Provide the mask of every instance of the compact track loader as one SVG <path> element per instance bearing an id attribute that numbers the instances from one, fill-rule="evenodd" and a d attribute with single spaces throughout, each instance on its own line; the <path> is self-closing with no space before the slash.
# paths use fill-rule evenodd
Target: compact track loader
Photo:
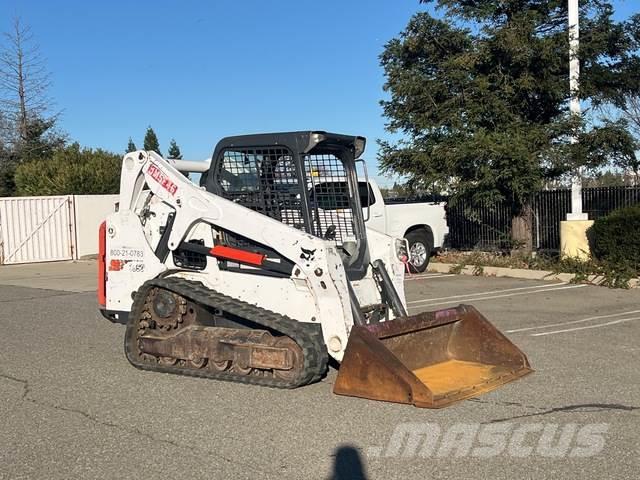
<path id="1" fill-rule="evenodd" d="M 119 207 L 100 227 L 99 304 L 105 317 L 126 323 L 125 354 L 136 368 L 289 389 L 317 381 L 326 373 L 329 356 L 341 364 L 334 390 L 338 394 L 437 408 L 488 391 L 531 372 L 526 356 L 470 305 L 407 316 L 403 282 L 407 243 L 366 228 L 367 211 L 362 209 L 356 167 L 365 146 L 365 138 L 314 131 L 228 137 L 218 142 L 210 163 L 167 160 L 153 152 L 139 151 L 127 154 L 123 159 Z M 201 172 L 200 186 L 195 185 L 182 172 Z"/>

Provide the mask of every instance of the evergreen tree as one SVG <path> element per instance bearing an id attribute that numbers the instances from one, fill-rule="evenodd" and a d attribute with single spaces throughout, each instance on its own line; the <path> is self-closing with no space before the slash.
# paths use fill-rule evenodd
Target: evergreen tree
<path id="1" fill-rule="evenodd" d="M 390 95 L 382 104 L 389 132 L 402 135 L 400 141 L 381 141 L 379 159 L 383 173 L 401 174 L 414 186 L 442 185 L 450 189 L 454 200 L 464 198 L 467 204 L 491 204 L 507 200 L 513 207 L 513 237 L 518 242 L 530 246 L 531 232 L 529 197 L 546 181 L 559 178 L 580 166 L 595 168 L 629 151 L 631 138 L 622 122 L 601 122 L 593 113 L 605 105 L 623 106 L 626 94 L 640 90 L 640 14 L 622 23 L 613 20 L 613 9 L 607 0 L 580 0 L 580 99 L 592 107 L 582 121 L 569 115 L 569 50 L 567 4 L 566 0 L 423 0 L 423 3 L 435 3 L 444 13 L 441 20 L 426 13 L 415 14 L 399 37 L 388 42 L 380 59 L 387 79 L 383 89 Z M 572 144 L 571 137 L 578 137 L 578 143 Z"/>
<path id="2" fill-rule="evenodd" d="M 129 137 L 128 144 L 127 143 L 126 153 L 130 153 L 136 151 L 137 149 L 137 148 L 131 137 Z"/>
<path id="3" fill-rule="evenodd" d="M 182 159 L 182 155 L 180 149 L 175 140 L 176 139 L 172 139 L 169 146 L 168 153 L 168 158 L 171 159 Z"/>
<path id="4" fill-rule="evenodd" d="M 146 131 L 144 139 L 144 151 L 154 151 L 161 155 L 158 139 L 153 129 L 149 126 Z"/>
<path id="5" fill-rule="evenodd" d="M 99 149 L 81 148 L 77 142 L 65 147 L 58 148 L 47 158 L 37 158 L 18 164 L 15 169 L 15 185 L 18 195 L 104 194 L 111 194 L 118 193 L 120 181 L 121 159 L 119 155 Z"/>

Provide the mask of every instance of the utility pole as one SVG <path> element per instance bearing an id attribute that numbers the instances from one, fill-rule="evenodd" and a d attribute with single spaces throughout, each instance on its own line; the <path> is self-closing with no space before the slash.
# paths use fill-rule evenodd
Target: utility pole
<path id="1" fill-rule="evenodd" d="M 588 220 L 588 215 L 582 211 L 582 172 L 580 167 L 576 167 L 572 176 L 571 201 L 571 213 L 568 213 L 566 221 L 560 221 L 561 257 L 588 259 L 590 254 L 589 243 L 586 233 L 593 221 Z M 568 0 L 569 47 L 570 59 L 569 69 L 570 73 L 570 113 L 573 119 L 580 119 L 581 111 L 579 96 L 579 76 L 580 72 L 579 57 L 579 0 Z M 578 142 L 577 135 L 573 135 L 570 142 L 574 144 Z"/>
<path id="2" fill-rule="evenodd" d="M 569 69 L 570 73 L 570 112 L 572 117 L 580 118 L 581 113 L 581 109 L 579 97 L 579 78 L 580 74 L 579 53 L 579 0 L 568 0 L 569 47 L 570 59 Z M 588 220 L 588 215 L 582 211 L 582 186 L 581 169 L 578 168 L 573 172 L 571 190 L 571 213 L 567 213 L 567 220 Z M 576 136 L 572 136 L 571 141 L 572 144 L 578 141 Z"/>

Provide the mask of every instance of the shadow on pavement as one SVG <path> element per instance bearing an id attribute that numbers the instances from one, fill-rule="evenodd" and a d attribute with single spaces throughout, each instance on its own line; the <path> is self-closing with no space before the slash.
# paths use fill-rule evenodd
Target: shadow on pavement
<path id="1" fill-rule="evenodd" d="M 336 450 L 332 473 L 328 478 L 331 480 L 366 480 L 367 478 L 362 460 L 359 452 L 352 446 L 346 445 L 340 447 Z"/>

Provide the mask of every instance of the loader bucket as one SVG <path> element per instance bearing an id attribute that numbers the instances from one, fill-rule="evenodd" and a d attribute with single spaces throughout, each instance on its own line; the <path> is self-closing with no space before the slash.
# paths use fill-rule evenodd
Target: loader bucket
<path id="1" fill-rule="evenodd" d="M 482 394 L 532 372 L 527 357 L 472 306 L 461 305 L 455 308 L 423 313 L 408 317 L 401 317 L 391 321 L 353 327 L 334 388 L 336 394 L 400 403 L 412 404 L 418 407 L 441 408 L 461 400 Z"/>

